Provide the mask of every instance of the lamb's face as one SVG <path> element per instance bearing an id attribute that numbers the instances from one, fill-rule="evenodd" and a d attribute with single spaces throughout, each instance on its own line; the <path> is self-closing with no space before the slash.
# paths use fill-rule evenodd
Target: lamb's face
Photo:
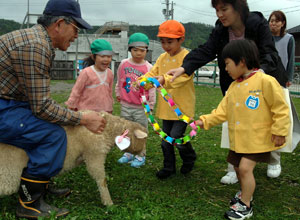
<path id="1" fill-rule="evenodd" d="M 146 142 L 148 135 L 144 128 L 142 131 L 141 129 L 136 129 L 134 130 L 127 135 L 130 137 L 130 145 L 125 151 L 136 155 L 142 152 L 143 150 L 145 153 L 146 146 Z"/>

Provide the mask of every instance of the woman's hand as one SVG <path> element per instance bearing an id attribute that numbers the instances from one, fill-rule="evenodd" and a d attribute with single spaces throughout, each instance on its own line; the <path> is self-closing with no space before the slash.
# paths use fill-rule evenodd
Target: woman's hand
<path id="1" fill-rule="evenodd" d="M 180 67 L 178 68 L 169 70 L 166 74 L 168 75 L 172 75 L 173 76 L 170 81 L 171 82 L 173 82 L 178 76 L 182 75 L 185 71 L 186 70 L 182 67 Z"/>

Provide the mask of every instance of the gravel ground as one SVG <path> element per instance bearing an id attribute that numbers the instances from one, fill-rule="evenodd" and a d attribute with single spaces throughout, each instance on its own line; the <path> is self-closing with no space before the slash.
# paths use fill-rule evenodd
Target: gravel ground
<path id="1" fill-rule="evenodd" d="M 51 93 L 56 93 L 68 91 L 71 91 L 74 85 L 75 84 L 66 83 L 62 82 L 58 82 L 56 83 L 51 85 L 50 89 Z"/>

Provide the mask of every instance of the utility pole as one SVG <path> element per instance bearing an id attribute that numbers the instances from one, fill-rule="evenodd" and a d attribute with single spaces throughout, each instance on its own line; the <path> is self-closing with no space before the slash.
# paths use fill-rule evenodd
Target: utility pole
<path id="1" fill-rule="evenodd" d="M 25 24 L 26 21 L 26 25 L 28 29 L 30 25 L 31 16 L 32 17 L 38 17 L 42 15 L 40 14 L 32 14 L 29 12 L 30 8 L 30 2 L 31 1 L 27 0 L 27 12 L 22 23 L 20 27 L 20 29 L 24 29 L 23 28 Z"/>
<path id="2" fill-rule="evenodd" d="M 29 0 L 28 1 L 27 7 L 28 5 L 27 12 L 27 28 L 29 28 L 29 18 L 30 20 L 29 13 L 30 15 L 29 10 Z"/>
<path id="3" fill-rule="evenodd" d="M 170 10 L 171 16 L 172 21 L 174 18 L 174 6 L 173 8 L 174 4 L 172 0 L 171 7 L 171 12 Z"/>
<path id="4" fill-rule="evenodd" d="M 171 10 L 169 10 L 169 6 L 170 4 L 169 0 L 165 0 L 165 1 L 166 2 L 161 4 L 166 4 L 166 9 L 163 9 L 162 12 L 165 17 L 165 20 L 169 20 L 174 18 L 174 10 L 173 8 L 174 4 L 172 0 L 171 6 Z"/>

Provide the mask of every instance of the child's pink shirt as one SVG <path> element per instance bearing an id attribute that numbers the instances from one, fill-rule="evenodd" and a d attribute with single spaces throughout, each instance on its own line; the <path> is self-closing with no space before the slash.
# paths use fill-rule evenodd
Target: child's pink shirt
<path id="1" fill-rule="evenodd" d="M 79 110 L 91 110 L 99 112 L 100 111 L 113 112 L 113 98 L 112 93 L 114 76 L 112 72 L 109 68 L 103 72 L 99 72 L 95 69 L 93 65 L 82 70 L 79 76 L 76 81 L 68 100 L 65 104 L 70 108 L 75 108 Z"/>
<path id="2" fill-rule="evenodd" d="M 137 78 L 149 72 L 152 67 L 152 65 L 147 61 L 141 64 L 134 63 L 129 58 L 122 61 L 118 68 L 117 75 L 118 80 L 115 89 L 116 96 L 119 96 L 121 99 L 121 104 L 129 107 L 142 109 L 143 107 L 141 104 L 139 91 L 135 91 L 132 87 L 132 82 L 135 82 Z M 151 109 L 153 109 L 156 101 L 156 93 L 155 88 L 146 91 L 146 96 L 149 103 Z"/>

